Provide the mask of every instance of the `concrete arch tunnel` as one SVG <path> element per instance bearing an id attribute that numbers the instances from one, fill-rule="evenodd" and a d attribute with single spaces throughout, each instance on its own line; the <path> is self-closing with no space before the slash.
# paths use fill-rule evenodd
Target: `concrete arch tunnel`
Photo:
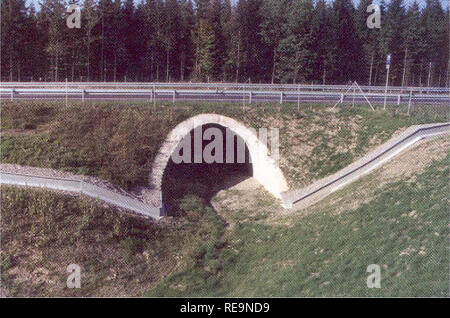
<path id="1" fill-rule="evenodd" d="M 153 163 L 152 170 L 149 177 L 149 181 L 152 188 L 159 200 L 160 206 L 164 206 L 162 189 L 163 177 L 172 155 L 183 140 L 187 136 L 196 128 L 208 125 L 216 125 L 228 129 L 244 141 L 250 157 L 253 177 L 270 193 L 277 198 L 282 199 L 281 194 L 289 189 L 285 178 L 277 163 L 274 159 L 269 156 L 267 145 L 259 140 L 254 130 L 248 128 L 243 124 L 236 120 L 222 115 L 214 114 L 202 114 L 190 118 L 177 125 L 169 134 L 163 143 Z"/>

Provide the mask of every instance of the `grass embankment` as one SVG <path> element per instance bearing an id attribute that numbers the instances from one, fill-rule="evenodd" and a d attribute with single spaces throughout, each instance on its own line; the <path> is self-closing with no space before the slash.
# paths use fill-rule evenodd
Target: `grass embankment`
<path id="1" fill-rule="evenodd" d="M 331 199 L 343 196 L 354 201 L 354 186 L 378 189 L 374 198 L 359 206 L 338 214 L 339 206 L 330 201 L 300 219 L 298 214 L 273 222 L 274 211 L 279 204 L 264 193 L 249 207 L 240 207 L 249 193 L 217 199 L 240 204 L 234 210 L 215 204 L 221 217 L 200 198 L 190 195 L 178 200 L 181 217 L 173 224 L 153 224 L 118 212 L 89 200 L 45 191 L 2 187 L 2 284 L 10 295 L 139 295 L 147 289 L 150 295 L 229 295 L 233 296 L 274 295 L 447 295 L 448 291 L 448 214 L 448 160 L 435 164 L 412 181 L 398 181 L 380 187 L 376 182 L 368 184 L 361 181 L 334 194 Z M 299 113 L 294 106 L 284 105 L 280 113 L 277 106 L 253 105 L 244 112 L 235 104 L 224 105 L 208 104 L 159 105 L 156 111 L 147 105 L 134 103 L 63 106 L 59 103 L 4 102 L 2 106 L 2 162 L 53 168 L 98 176 L 126 188 L 146 183 L 152 160 L 165 136 L 179 122 L 198 113 L 213 112 L 237 118 L 250 127 L 280 127 L 282 168 L 292 184 L 303 184 L 337 170 L 372 147 L 386 140 L 398 129 L 419 123 L 448 120 L 437 116 L 406 117 L 356 108 L 345 108 L 332 111 L 321 106 L 302 106 Z M 382 290 L 367 290 L 365 283 L 367 264 L 382 264 Z M 66 289 L 66 268 L 71 262 L 82 266 L 82 290 Z M 231 226 L 226 231 L 223 219 Z"/>
<path id="2" fill-rule="evenodd" d="M 181 206 L 188 213 L 179 223 L 155 225 L 139 218 L 123 215 L 114 210 L 100 206 L 95 202 L 51 192 L 2 186 L 2 243 L 1 260 L 2 284 L 9 296 L 69 296 L 141 295 L 144 290 L 148 296 L 376 296 L 448 296 L 449 267 L 448 260 L 449 229 L 448 225 L 449 161 L 448 149 L 444 149 L 444 156 L 430 165 L 424 157 L 422 168 L 414 173 L 397 172 L 397 178 L 392 179 L 392 166 L 388 166 L 382 177 L 380 170 L 335 193 L 307 211 L 280 216 L 278 203 L 262 190 L 253 191 L 223 190 L 214 200 L 214 206 L 227 223 L 227 228 L 214 211 L 192 197 L 182 200 Z M 66 266 L 71 263 L 80 264 L 82 271 L 82 288 L 78 290 L 66 288 Z M 368 264 L 380 264 L 382 277 L 380 289 L 367 289 L 366 284 Z M 397 166 L 403 167 L 404 158 L 399 158 Z M 411 157 L 416 158 L 421 154 L 413 153 Z"/>
<path id="3" fill-rule="evenodd" d="M 66 170 L 74 173 L 97 176 L 129 190 L 140 184 L 146 185 L 152 162 L 160 146 L 172 128 L 185 119 L 201 113 L 218 113 L 238 119 L 249 127 L 260 128 L 280 128 L 280 166 L 292 187 L 298 187 L 336 171 L 364 154 L 371 148 L 387 140 L 398 129 L 414 124 L 437 121 L 446 121 L 447 118 L 431 113 L 422 113 L 417 117 L 409 117 L 382 112 L 373 112 L 365 107 L 345 108 L 333 110 L 320 105 L 302 105 L 300 111 L 292 104 L 283 105 L 280 110 L 279 105 L 256 104 L 247 106 L 245 111 L 237 104 L 180 103 L 175 106 L 169 103 L 160 103 L 155 111 L 151 105 L 143 103 L 106 102 L 79 104 L 67 107 L 60 102 L 6 101 L 2 103 L 1 140 L 2 162 Z"/>
<path id="4" fill-rule="evenodd" d="M 123 214 L 112 208 L 106 207 L 97 202 L 80 197 L 75 197 L 53 192 L 1 186 L 1 260 L 0 265 L 2 293 L 11 296 L 141 296 L 144 291 L 153 287 L 169 274 L 180 270 L 188 263 L 197 247 L 202 244 L 216 240 L 222 235 L 223 227 L 222 221 L 212 209 L 205 206 L 195 198 L 185 198 L 180 205 L 186 216 L 171 224 L 162 223 L 156 224 L 142 218 Z M 70 289 L 65 286 L 68 275 L 66 271 L 68 264 L 78 264 L 81 268 L 81 289 Z"/>
<path id="5" fill-rule="evenodd" d="M 304 211 L 283 217 L 276 216 L 277 204 L 260 193 L 256 195 L 253 204 L 248 205 L 248 195 L 235 190 L 226 191 L 217 199 L 218 209 L 230 226 L 225 237 L 228 243 L 218 250 L 205 253 L 201 250 L 197 255 L 199 263 L 171 276 L 156 288 L 149 291 L 146 295 L 155 296 L 449 296 L 449 253 L 448 198 L 449 154 L 445 159 L 436 161 L 420 172 L 383 183 L 377 172 L 337 192 L 322 202 Z M 381 265 L 381 289 L 368 289 L 366 283 L 368 275 L 366 271 L 369 264 Z M 221 264 L 217 273 L 212 274 L 202 265 L 209 262 Z"/>

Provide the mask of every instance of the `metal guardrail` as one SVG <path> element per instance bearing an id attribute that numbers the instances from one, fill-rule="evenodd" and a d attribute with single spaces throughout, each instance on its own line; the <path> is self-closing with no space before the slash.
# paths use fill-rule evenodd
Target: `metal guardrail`
<path id="1" fill-rule="evenodd" d="M 321 200 L 332 193 L 375 169 L 419 141 L 425 138 L 429 138 L 450 133 L 450 123 L 442 123 L 440 124 L 430 124 L 414 126 L 410 127 L 400 135 L 391 139 L 360 159 L 330 176 L 323 178 L 300 190 L 290 190 L 282 194 L 283 202 L 284 207 L 290 208 L 294 205 L 304 208 Z"/>
<path id="2" fill-rule="evenodd" d="M 259 91 L 263 90 L 288 91 L 302 90 L 303 91 L 340 91 L 348 89 L 349 85 L 344 85 L 290 84 L 256 84 L 234 83 L 163 83 L 129 82 L 4 82 L 0 84 L 0 88 L 81 88 L 85 89 L 94 88 L 128 88 L 133 87 L 145 89 L 199 89 L 236 90 Z M 442 87 L 406 87 L 390 86 L 386 89 L 390 92 L 400 92 L 427 93 L 450 94 L 450 88 Z M 367 92 L 375 91 L 384 92 L 386 88 L 385 86 L 361 86 L 362 89 Z"/>
<path id="3" fill-rule="evenodd" d="M 102 88 L 23 88 L 6 88 L 0 87 L 0 98 L 14 100 L 15 98 L 24 99 L 41 98 L 39 99 L 70 98 L 80 98 L 83 102 L 87 99 L 113 99 L 122 98 L 139 99 L 152 101 L 157 100 L 196 100 L 219 101 L 229 101 L 242 102 L 251 104 L 253 101 L 266 102 L 278 102 L 282 104 L 285 102 L 329 102 L 343 101 L 349 98 L 358 102 L 363 102 L 367 99 L 375 103 L 380 103 L 384 101 L 385 92 L 371 92 L 367 93 L 358 91 L 349 92 L 348 89 L 344 92 L 293 90 L 284 91 L 272 90 L 232 90 L 210 89 L 162 89 Z M 413 93 L 412 91 L 406 92 L 387 93 L 386 97 L 389 103 L 395 103 L 398 105 L 403 102 L 413 103 L 417 102 L 450 104 L 450 94 L 437 94 L 436 91 L 430 91 L 426 94 Z"/>
<path id="4" fill-rule="evenodd" d="M 18 185 L 25 186 L 38 187 L 51 189 L 83 194 L 93 198 L 107 202 L 111 204 L 157 220 L 159 220 L 162 216 L 162 212 L 160 208 L 156 207 L 152 207 L 139 200 L 108 190 L 82 180 L 67 179 L 43 176 L 30 175 L 7 172 L 0 171 L 0 184 Z"/>

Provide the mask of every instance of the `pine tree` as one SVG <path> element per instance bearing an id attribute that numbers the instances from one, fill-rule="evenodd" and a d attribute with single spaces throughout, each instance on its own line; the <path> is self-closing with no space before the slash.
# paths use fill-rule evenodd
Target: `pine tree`
<path id="1" fill-rule="evenodd" d="M 39 27 L 39 21 L 38 16 L 33 4 L 30 4 L 27 23 L 24 31 L 26 38 L 25 43 L 25 55 L 26 59 L 23 64 L 26 65 L 26 75 L 28 75 L 32 81 L 38 80 L 42 80 L 47 72 L 48 68 L 48 61 L 46 53 L 45 54 L 46 38 L 45 33 Z"/>
<path id="2" fill-rule="evenodd" d="M 239 76 L 245 80 L 250 82 L 253 81 L 266 80 L 268 75 L 272 69 L 271 65 L 272 65 L 270 57 L 265 55 L 264 46 L 261 35 L 261 28 L 262 18 L 260 14 L 263 1 L 261 0 L 240 0 L 237 5 L 235 15 L 236 13 L 235 22 L 236 34 L 239 40 L 239 60 L 238 64 L 240 69 Z"/>
<path id="3" fill-rule="evenodd" d="M 165 12 L 166 22 L 165 26 L 163 30 L 163 40 L 165 48 L 166 58 L 166 74 L 165 79 L 167 82 L 171 80 L 171 78 L 179 78 L 174 74 L 177 74 L 179 62 L 178 50 L 180 42 L 181 26 L 181 19 L 180 8 L 178 4 L 177 0 L 166 0 L 165 5 Z"/>
<path id="4" fill-rule="evenodd" d="M 181 17 L 181 31 L 179 47 L 180 61 L 180 80 L 184 81 L 186 77 L 188 77 L 193 70 L 193 62 L 195 53 L 194 50 L 194 45 L 193 41 L 194 39 L 195 19 L 195 15 L 192 0 L 182 0 L 180 5 Z"/>
<path id="5" fill-rule="evenodd" d="M 262 16 L 261 30 L 262 40 L 272 55 L 272 62 L 271 83 L 274 83 L 275 79 L 277 59 L 277 51 L 281 41 L 285 37 L 287 25 L 287 21 L 286 8 L 289 6 L 290 0 L 266 0 L 261 7 L 261 18 Z"/>
<path id="6" fill-rule="evenodd" d="M 234 68 L 233 57 L 235 50 L 235 43 L 233 43 L 234 34 L 233 29 L 233 11 L 232 6 L 230 0 L 224 0 L 221 17 L 221 21 L 223 32 L 224 45 L 223 68 L 223 80 L 226 81 L 232 80 L 234 75 Z"/>
<path id="7" fill-rule="evenodd" d="M 383 39 L 382 52 L 386 55 L 391 54 L 391 60 L 390 77 L 389 82 L 395 85 L 401 85 L 403 64 L 405 54 L 403 41 L 403 37 L 405 18 L 405 11 L 403 5 L 403 0 L 391 0 L 387 8 L 385 22 L 382 29 L 382 35 Z"/>
<path id="8" fill-rule="evenodd" d="M 65 78 L 70 81 L 75 81 L 77 74 L 79 75 L 81 68 L 82 59 L 81 55 L 84 49 L 83 44 L 83 32 L 81 28 L 66 28 L 65 37 L 66 48 L 65 49 L 66 53 L 64 58 L 65 66 Z M 68 4 L 73 4 L 80 5 L 80 0 L 69 0 Z M 68 13 L 63 18 L 67 19 Z"/>
<path id="9" fill-rule="evenodd" d="M 289 14 L 287 22 L 287 37 L 281 41 L 279 50 L 280 56 L 279 78 L 281 82 L 304 83 L 313 79 L 313 67 L 314 59 L 312 31 L 311 23 L 314 13 L 314 9 L 312 0 L 294 0 L 289 9 Z"/>
<path id="10" fill-rule="evenodd" d="M 197 53 L 197 74 L 198 79 L 209 80 L 207 81 L 217 80 L 222 76 L 225 52 L 225 44 L 223 35 L 221 15 L 222 13 L 222 4 L 221 0 L 210 0 L 209 2 L 203 1 L 198 1 L 198 16 Z"/>
<path id="11" fill-rule="evenodd" d="M 311 36 L 312 42 L 311 47 L 314 56 L 313 59 L 313 80 L 316 80 L 325 84 L 328 76 L 333 73 L 332 56 L 330 49 L 332 44 L 331 23 L 331 16 L 330 9 L 325 0 L 319 0 L 316 5 L 311 23 Z"/>
<path id="12" fill-rule="evenodd" d="M 215 80 L 219 80 L 223 76 L 225 57 L 225 41 L 223 33 L 222 19 L 221 18 L 223 6 L 222 0 L 211 0 L 208 12 L 208 20 L 214 32 L 214 45 L 215 47 L 213 59 L 214 61 L 214 65 L 212 70 L 211 75 Z"/>
<path id="13" fill-rule="evenodd" d="M 439 69 L 445 70 L 447 71 L 443 72 L 443 76 L 446 79 L 443 78 L 439 86 L 450 87 L 450 53 L 448 49 L 450 46 L 450 35 L 449 33 L 450 31 L 448 26 L 450 26 L 450 6 L 448 6 L 445 15 L 445 19 L 443 24 L 442 22 L 442 48 L 443 52 L 442 57 L 442 62 L 443 67 Z"/>
<path id="14" fill-rule="evenodd" d="M 444 28 L 448 28 L 447 24 L 443 29 L 443 21 L 445 21 L 445 14 L 440 4 L 439 0 L 426 0 L 426 5 L 422 13 L 422 25 L 424 32 L 423 37 L 424 49 L 424 66 L 426 66 L 426 76 L 424 79 L 427 86 L 433 85 L 433 78 L 435 81 L 441 71 L 438 67 L 443 67 L 446 61 L 442 62 L 442 55 L 446 56 L 448 53 L 448 46 L 445 47 L 446 40 L 443 35 L 445 34 Z"/>
<path id="15" fill-rule="evenodd" d="M 404 77 L 402 74 L 402 80 L 405 85 L 418 85 L 419 68 L 423 54 L 425 50 L 422 40 L 422 36 L 424 31 L 420 22 L 421 16 L 419 5 L 415 1 L 406 12 L 404 32 L 403 32 L 405 56 L 404 61 Z"/>
<path id="16" fill-rule="evenodd" d="M 91 65 L 92 45 L 96 38 L 93 33 L 94 29 L 99 21 L 100 20 L 98 12 L 96 9 L 94 0 L 84 0 L 83 8 L 82 13 L 82 27 L 84 34 L 84 46 L 86 51 L 85 55 L 85 59 L 86 70 L 85 74 L 87 81 L 91 81 Z"/>
<path id="17" fill-rule="evenodd" d="M 381 34 L 380 29 L 376 28 L 369 28 L 367 25 L 367 19 L 372 12 L 368 13 L 367 10 L 368 6 L 372 4 L 374 0 L 361 0 L 355 14 L 355 24 L 358 35 L 359 47 L 363 49 L 360 53 L 361 62 L 359 66 L 361 67 L 357 81 L 361 83 L 366 83 L 369 85 L 373 85 L 374 75 L 374 62 L 381 57 L 378 46 L 378 40 Z"/>
<path id="18" fill-rule="evenodd" d="M 198 46 L 198 61 L 197 72 L 196 76 L 198 80 L 205 81 L 210 81 L 213 74 L 215 63 L 216 50 L 215 41 L 215 36 L 214 31 L 209 23 L 203 18 L 200 22 L 198 34 L 199 41 Z"/>
<path id="19" fill-rule="evenodd" d="M 47 24 L 48 41 L 46 50 L 50 57 L 51 61 L 51 69 L 52 75 L 51 77 L 55 82 L 60 80 L 61 65 L 64 61 L 67 51 L 66 50 L 67 46 L 65 34 L 60 30 L 65 30 L 66 26 L 65 14 L 66 6 L 63 0 L 45 0 L 42 4 L 41 10 L 43 17 Z"/>
<path id="20" fill-rule="evenodd" d="M 124 73 L 123 66 L 126 61 L 126 51 L 124 42 L 121 36 L 121 30 L 127 27 L 124 22 L 122 18 L 121 5 L 121 0 L 114 0 L 112 11 L 111 28 L 109 33 L 112 38 L 111 41 L 112 45 L 113 73 L 113 80 L 114 82 L 123 77 Z"/>
<path id="21" fill-rule="evenodd" d="M 334 77 L 337 82 L 342 83 L 347 83 L 356 80 L 359 76 L 360 66 L 358 65 L 361 49 L 353 19 L 355 11 L 351 0 L 335 0 L 333 4 L 333 15 L 332 19 L 333 23 L 333 32 L 332 39 L 334 71 Z"/>
<path id="22" fill-rule="evenodd" d="M 20 80 L 22 68 L 27 57 L 24 53 L 24 50 L 30 42 L 26 38 L 29 19 L 27 15 L 27 9 L 25 5 L 25 0 L 6 0 L 1 2 L 1 13 L 2 17 L 1 22 L 1 42 L 2 60 L 5 64 L 2 63 L 2 75 L 8 73 L 10 82 L 15 79 Z"/>

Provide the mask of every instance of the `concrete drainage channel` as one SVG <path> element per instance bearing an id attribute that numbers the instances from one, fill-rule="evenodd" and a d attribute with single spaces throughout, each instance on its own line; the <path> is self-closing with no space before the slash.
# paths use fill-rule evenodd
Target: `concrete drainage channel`
<path id="1" fill-rule="evenodd" d="M 37 187 L 83 194 L 93 198 L 98 199 L 121 208 L 123 208 L 148 217 L 158 220 L 162 217 L 162 209 L 156 207 L 152 207 L 141 201 L 100 187 L 85 181 L 61 178 L 57 178 L 44 176 L 29 175 L 14 173 L 0 171 L 0 183 L 4 184 L 24 186 Z"/>
<path id="2" fill-rule="evenodd" d="M 431 124 L 412 126 L 398 136 L 392 138 L 359 160 L 358 160 L 341 170 L 332 175 L 319 180 L 302 189 L 296 190 L 292 190 L 282 193 L 283 207 L 288 208 L 303 209 L 319 201 L 348 184 L 369 173 L 414 144 L 423 139 L 444 135 L 450 133 L 450 123 L 441 123 L 439 124 Z"/>
<path id="3" fill-rule="evenodd" d="M 450 132 L 450 123 L 412 126 L 399 135 L 391 139 L 368 154 L 364 157 L 332 175 L 317 181 L 303 189 L 286 191 L 281 193 L 282 205 L 286 208 L 301 209 L 319 201 L 334 192 L 380 166 L 406 149 L 422 139 L 444 135 Z M 157 220 L 163 217 L 164 213 L 163 208 L 154 206 L 136 199 L 95 185 L 85 181 L 66 178 L 59 178 L 0 171 L 0 183 L 4 184 L 45 188 L 83 194 L 88 196 Z"/>

